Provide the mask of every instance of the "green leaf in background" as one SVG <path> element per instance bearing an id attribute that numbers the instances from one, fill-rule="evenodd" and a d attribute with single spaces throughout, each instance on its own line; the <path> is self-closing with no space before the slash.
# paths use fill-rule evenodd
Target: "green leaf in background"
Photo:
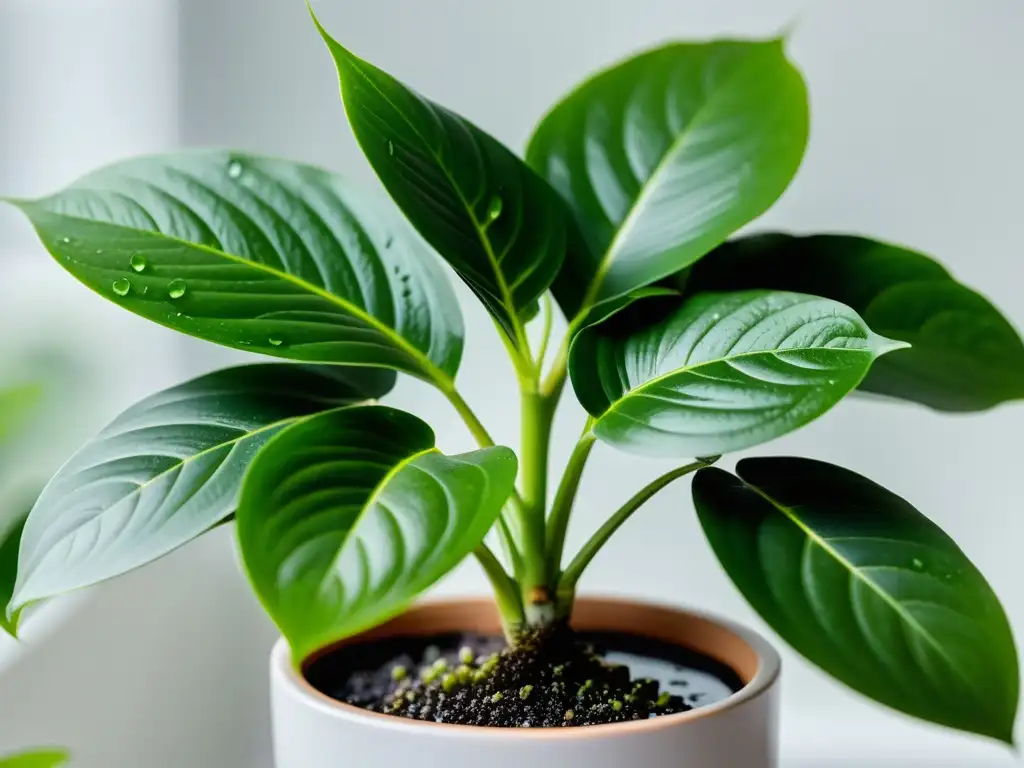
<path id="1" fill-rule="evenodd" d="M 431 428 L 414 416 L 381 405 L 330 411 L 304 421 L 276 436 L 257 457 L 248 471 L 237 516 L 237 528 L 242 556 L 257 594 L 291 645 L 296 661 L 335 641 L 378 624 L 401 611 L 481 543 L 513 489 L 517 467 L 516 457 L 508 448 L 491 448 L 448 458 L 437 451 Z"/>
<path id="2" fill-rule="evenodd" d="M 43 391 L 43 386 L 39 384 L 27 384 L 0 390 L 0 442 L 7 440 L 25 421 L 28 414 L 38 403 Z"/>
<path id="3" fill-rule="evenodd" d="M 573 240 L 571 215 L 554 191 L 506 147 L 465 119 L 415 93 L 388 74 L 348 52 L 317 22 L 319 29 L 337 65 L 347 116 L 362 150 L 394 200 L 427 241 L 446 259 L 477 295 L 509 336 L 522 350 L 526 345 L 522 318 L 551 285 Z"/>
<path id="4" fill-rule="evenodd" d="M 554 287 L 554 294 L 570 318 L 588 301 L 613 298 L 666 277 L 690 265 L 771 206 L 785 190 L 802 162 L 810 121 L 803 78 L 786 57 L 782 42 L 718 42 L 706 44 L 674 44 L 639 55 L 587 81 L 552 110 L 540 125 L 527 151 L 528 163 L 562 193 L 574 209 L 589 248 L 572 251 Z"/>
<path id="5" fill-rule="evenodd" d="M 57 768 L 66 764 L 69 758 L 66 750 L 48 749 L 18 754 L 0 758 L 0 768 Z"/>
<path id="6" fill-rule="evenodd" d="M 203 151 L 132 160 L 92 173 L 51 198 L 15 203 L 31 220 L 46 247 L 66 270 L 101 295 L 144 317 L 184 333 L 235 348 L 301 361 L 392 367 L 448 387 L 460 363 L 463 330 L 457 302 L 432 253 L 398 217 L 377 202 L 374 196 L 318 168 L 224 151 Z"/>
<path id="7" fill-rule="evenodd" d="M 595 420 L 593 430 L 600 439 L 628 451 L 645 455 L 673 457 L 718 455 L 754 446 L 792 431 L 821 416 L 858 385 L 877 356 L 900 346 L 873 333 L 854 311 L 836 302 L 807 295 L 765 291 L 697 295 L 684 301 L 657 299 L 637 303 L 625 311 L 644 320 L 638 329 L 618 315 L 580 332 L 570 350 L 569 371 L 578 400 Z"/>
<path id="8" fill-rule="evenodd" d="M 8 617 L 6 609 L 13 595 L 18 569 L 18 557 L 21 538 L 28 512 L 26 511 L 5 522 L 0 519 L 0 629 L 15 638 L 17 634 L 20 612 L 14 612 L 12 616 Z M 0 518 L 4 517 L 2 512 L 0 512 Z"/>
<path id="9" fill-rule="evenodd" d="M 861 237 L 837 235 L 796 236 L 773 233 L 742 238 L 726 243 L 699 263 L 689 275 L 688 291 L 762 289 L 791 290 L 835 299 L 857 310 L 875 332 L 910 343 L 912 347 L 879 360 L 861 386 L 863 390 L 924 404 L 943 411 L 970 411 L 986 409 L 1006 401 L 1024 399 L 1024 343 L 1016 330 L 988 300 L 956 281 L 941 264 L 917 252 Z"/>
<path id="10" fill-rule="evenodd" d="M 149 397 L 125 412 L 76 454 L 47 485 L 30 514 L 22 537 L 18 578 L 10 609 L 108 579 L 154 560 L 202 534 L 234 513 L 245 471 L 260 448 L 285 427 L 318 412 L 382 396 L 393 386 L 395 374 L 375 369 L 257 363 L 218 371 Z"/>
<path id="11" fill-rule="evenodd" d="M 1008 621 L 992 589 L 954 542 L 906 501 L 858 474 L 824 463 L 795 457 L 741 460 L 736 476 L 719 469 L 701 469 L 694 480 L 693 494 L 703 528 L 723 567 L 753 607 L 788 643 L 822 669 L 870 698 L 921 719 L 1011 742 L 1019 692 L 1018 658 Z"/>

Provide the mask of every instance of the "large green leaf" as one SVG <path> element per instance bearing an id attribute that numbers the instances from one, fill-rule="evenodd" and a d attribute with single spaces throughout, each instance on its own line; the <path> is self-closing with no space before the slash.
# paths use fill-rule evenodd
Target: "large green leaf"
<path id="1" fill-rule="evenodd" d="M 507 448 L 492 448 L 449 458 L 437 452 L 431 428 L 414 416 L 381 405 L 329 411 L 295 425 L 274 438 L 258 456 L 247 475 L 236 521 L 242 556 L 257 593 L 300 660 L 321 647 L 372 626 L 398 613 L 481 543 L 513 489 L 517 466 L 515 455 Z"/>
<path id="2" fill-rule="evenodd" d="M 22 538 L 18 578 L 10 609 L 107 579 L 149 562 L 190 541 L 234 513 L 245 471 L 260 448 L 286 427 L 314 413 L 381 396 L 391 388 L 395 373 L 371 369 L 283 364 L 255 364 L 218 371 L 149 397 L 125 412 L 83 448 L 50 481 L 30 513 Z"/>
<path id="3" fill-rule="evenodd" d="M 797 291 L 831 298 L 855 308 L 875 332 L 911 343 L 913 347 L 887 357 L 872 368 L 861 389 L 951 411 L 983 410 L 1005 401 L 1024 399 L 1024 343 L 1015 329 L 988 300 L 956 281 L 939 263 L 917 252 L 860 237 L 837 235 L 801 237 L 773 233 L 741 238 L 725 244 L 701 261 L 689 275 L 688 290 L 737 290 L 755 288 Z"/>
<path id="4" fill-rule="evenodd" d="M 693 492 L 701 523 L 724 569 L 762 617 L 800 653 L 842 682 L 880 702 L 926 720 L 1011 742 L 1019 692 L 1018 658 L 1008 621 L 992 589 L 951 539 L 904 500 L 860 475 L 826 463 L 796 458 L 741 460 L 736 476 L 718 469 L 701 469 L 694 481 Z"/>
<path id="5" fill-rule="evenodd" d="M 674 299 L 648 299 L 598 325 L 587 327 L 577 336 L 571 348 L 569 368 L 577 398 L 595 420 L 593 428 L 598 438 L 632 452 L 656 456 L 711 456 L 744 449 L 793 431 L 822 415 L 858 385 L 877 356 L 900 346 L 871 332 L 854 311 L 836 302 L 807 295 L 764 291 L 697 295 L 681 303 Z M 622 316 L 631 314 L 642 320 L 638 328 Z"/>
<path id="6" fill-rule="evenodd" d="M 763 42 L 718 42 L 706 44 L 674 44 L 639 55 L 587 81 L 557 106 L 541 123 L 527 151 L 527 161 L 558 189 L 575 210 L 589 249 L 573 249 L 553 289 L 566 314 L 573 316 L 587 300 L 611 299 L 666 277 L 690 265 L 771 206 L 790 183 L 801 162 L 808 137 L 809 116 L 806 89 L 800 74 L 785 57 L 782 40 Z"/>
<path id="7" fill-rule="evenodd" d="M 428 100 L 343 47 L 316 23 L 337 65 L 346 112 L 358 142 L 382 182 L 409 220 L 470 286 L 514 342 L 523 346 L 522 318 L 551 285 L 573 240 L 571 215 L 555 192 L 501 143 L 460 116 Z"/>
<path id="8" fill-rule="evenodd" d="M 22 753 L 0 758 L 0 768 L 57 768 L 64 765 L 69 759 L 66 750 L 48 749 Z"/>
<path id="9" fill-rule="evenodd" d="M 17 201 L 56 260 L 86 285 L 127 309 L 176 330 L 228 346 L 300 361 L 393 367 L 446 386 L 457 370 L 462 350 L 462 323 L 457 301 L 428 248 L 402 222 L 367 193 L 326 172 L 306 166 L 223 151 L 204 151 L 133 160 L 90 174 L 55 196 L 32 202 Z"/>

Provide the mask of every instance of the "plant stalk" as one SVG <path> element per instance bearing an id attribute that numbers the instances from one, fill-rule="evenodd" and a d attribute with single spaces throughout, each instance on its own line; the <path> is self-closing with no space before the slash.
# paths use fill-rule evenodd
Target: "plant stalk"
<path id="1" fill-rule="evenodd" d="M 524 625 L 525 617 L 516 582 L 508 575 L 492 551 L 484 544 L 480 544 L 474 552 L 491 585 L 502 622 L 503 630 L 507 641 L 512 645 Z"/>
<path id="2" fill-rule="evenodd" d="M 523 604 L 529 624 L 546 623 L 547 606 L 553 604 L 547 569 L 545 518 L 547 503 L 547 483 L 550 442 L 554 411 L 546 397 L 530 387 L 524 385 L 521 400 L 522 438 L 520 458 L 520 474 L 523 505 L 523 535 L 522 540 L 523 570 Z"/>
<path id="3" fill-rule="evenodd" d="M 597 438 L 592 432 L 593 418 L 589 416 L 583 431 L 570 457 L 555 497 L 547 525 L 546 534 L 549 573 L 556 577 L 560 571 L 566 537 L 575 499 L 581 482 L 584 469 Z"/>
<path id="4" fill-rule="evenodd" d="M 700 460 L 673 470 L 648 484 L 621 507 L 608 520 L 587 542 L 562 574 L 557 591 L 561 602 L 571 600 L 580 577 L 587 567 L 608 541 L 634 513 L 659 491 L 677 479 L 713 464 L 717 459 Z"/>

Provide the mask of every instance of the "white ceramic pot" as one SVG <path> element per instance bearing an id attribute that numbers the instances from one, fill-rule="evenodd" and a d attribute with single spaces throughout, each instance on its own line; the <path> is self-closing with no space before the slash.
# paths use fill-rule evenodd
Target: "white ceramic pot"
<path id="1" fill-rule="evenodd" d="M 336 768 L 341 765 L 372 768 L 403 765 L 454 768 L 537 768 L 580 766 L 604 768 L 777 768 L 780 658 L 771 646 L 756 633 L 728 622 L 671 608 L 613 599 L 581 599 L 574 612 L 573 625 L 580 630 L 629 632 L 685 646 L 730 666 L 746 685 L 726 700 L 685 713 L 630 723 L 558 729 L 499 729 L 427 723 L 373 713 L 337 702 L 312 688 L 294 666 L 284 640 L 276 644 L 271 661 L 272 705 L 276 768 Z M 349 642 L 364 642 L 385 637 L 434 635 L 460 631 L 498 633 L 500 624 L 492 605 L 483 599 L 424 603 L 389 623 Z"/>

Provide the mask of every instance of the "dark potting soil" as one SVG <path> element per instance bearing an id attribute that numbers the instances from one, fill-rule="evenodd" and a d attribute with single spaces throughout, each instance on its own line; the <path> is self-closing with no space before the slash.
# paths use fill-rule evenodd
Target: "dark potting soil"
<path id="1" fill-rule="evenodd" d="M 456 634 L 425 638 L 398 638 L 339 648 L 313 661 L 304 672 L 308 681 L 323 694 L 367 710 L 424 721 L 494 727 L 564 727 L 626 722 L 683 712 L 727 698 L 743 686 L 737 674 L 729 667 L 693 651 L 652 639 L 620 633 L 577 634 L 562 626 L 529 636 L 514 650 L 507 648 L 502 638 Z"/>

